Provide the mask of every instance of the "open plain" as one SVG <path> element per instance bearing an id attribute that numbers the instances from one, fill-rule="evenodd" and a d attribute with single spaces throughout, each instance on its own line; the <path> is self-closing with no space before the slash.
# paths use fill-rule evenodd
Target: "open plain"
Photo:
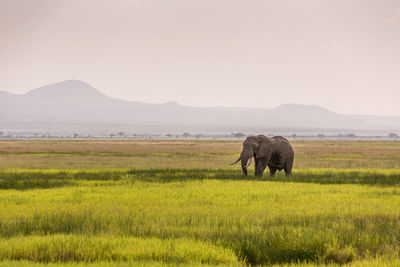
<path id="1" fill-rule="evenodd" d="M 294 169 L 291 178 L 280 174 L 271 178 L 265 172 L 264 177 L 242 176 L 240 166 L 227 165 L 236 159 L 241 149 L 241 141 L 172 141 L 28 140 L 24 141 L 2 140 L 0 144 L 0 266 L 11 266 L 145 266 L 260 265 L 305 266 L 323 265 L 376 266 L 400 266 L 400 141 L 291 141 L 295 151 Z"/>

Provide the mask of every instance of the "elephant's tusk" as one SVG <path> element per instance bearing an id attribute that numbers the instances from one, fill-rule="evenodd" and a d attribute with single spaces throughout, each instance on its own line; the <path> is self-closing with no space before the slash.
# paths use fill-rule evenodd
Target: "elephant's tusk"
<path id="1" fill-rule="evenodd" d="M 229 164 L 229 165 L 233 165 L 240 161 L 241 160 L 240 156 L 235 162 Z"/>
<path id="2" fill-rule="evenodd" d="M 250 166 L 252 162 L 252 157 L 250 157 L 250 159 L 248 163 L 245 167 L 246 168 Z"/>

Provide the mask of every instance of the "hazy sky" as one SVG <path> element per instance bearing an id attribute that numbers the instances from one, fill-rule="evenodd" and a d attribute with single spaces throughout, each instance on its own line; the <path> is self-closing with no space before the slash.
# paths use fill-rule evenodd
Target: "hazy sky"
<path id="1" fill-rule="evenodd" d="M 251 1 L 227 0 L 107 0 L 0 0 L 0 90 L 18 93 L 24 93 L 39 86 L 68 79 L 79 79 L 85 81 L 112 97 L 156 103 L 174 101 L 187 105 L 200 106 L 239 106 L 271 108 L 283 103 L 316 104 L 340 113 L 400 115 L 400 0 L 330 0 Z"/>

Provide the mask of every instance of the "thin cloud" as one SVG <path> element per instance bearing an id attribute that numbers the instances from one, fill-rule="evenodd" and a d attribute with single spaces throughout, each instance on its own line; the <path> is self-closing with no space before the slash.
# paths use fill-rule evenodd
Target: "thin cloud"
<path id="1" fill-rule="evenodd" d="M 400 22 L 400 8 L 398 8 L 394 14 L 390 17 L 386 18 L 384 21 L 385 24 L 395 24 Z"/>
<path id="2" fill-rule="evenodd" d="M 331 45 L 336 48 L 341 49 L 347 48 L 346 47 L 346 45 L 342 43 L 338 42 L 333 42 Z"/>
<path id="3" fill-rule="evenodd" d="M 384 21 L 385 24 L 395 24 L 399 22 L 399 20 L 393 17 L 388 17 L 390 18 L 386 18 Z"/>

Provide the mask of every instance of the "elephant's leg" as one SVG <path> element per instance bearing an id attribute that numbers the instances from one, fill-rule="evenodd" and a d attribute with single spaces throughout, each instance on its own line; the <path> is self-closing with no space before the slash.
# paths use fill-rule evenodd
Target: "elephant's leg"
<path id="1" fill-rule="evenodd" d="M 246 177 L 248 175 L 247 168 L 242 167 L 243 172 Z"/>
<path id="2" fill-rule="evenodd" d="M 271 177 L 274 177 L 277 170 L 277 168 L 275 167 L 269 166 L 270 174 Z"/>
<path id="3" fill-rule="evenodd" d="M 259 176 L 260 163 L 261 163 L 259 158 L 255 158 L 255 176 Z"/>
<path id="4" fill-rule="evenodd" d="M 255 168 L 255 176 L 257 176 L 258 172 L 258 167 L 259 163 L 258 159 L 254 158 Z"/>
<path id="5" fill-rule="evenodd" d="M 262 158 L 258 158 L 254 161 L 256 161 L 255 171 L 255 175 L 258 176 L 262 176 L 263 174 L 264 168 L 265 170 L 266 165 Z"/>
<path id="6" fill-rule="evenodd" d="M 290 176 L 291 174 L 293 162 L 289 161 L 287 161 L 285 165 L 284 170 L 286 174 L 286 176 Z"/>
<path id="7" fill-rule="evenodd" d="M 258 168 L 259 166 L 258 171 L 258 176 L 262 177 L 260 176 L 262 176 L 264 171 L 267 166 L 267 162 L 265 158 L 260 158 L 259 161 L 260 159 L 259 163 Z"/>

